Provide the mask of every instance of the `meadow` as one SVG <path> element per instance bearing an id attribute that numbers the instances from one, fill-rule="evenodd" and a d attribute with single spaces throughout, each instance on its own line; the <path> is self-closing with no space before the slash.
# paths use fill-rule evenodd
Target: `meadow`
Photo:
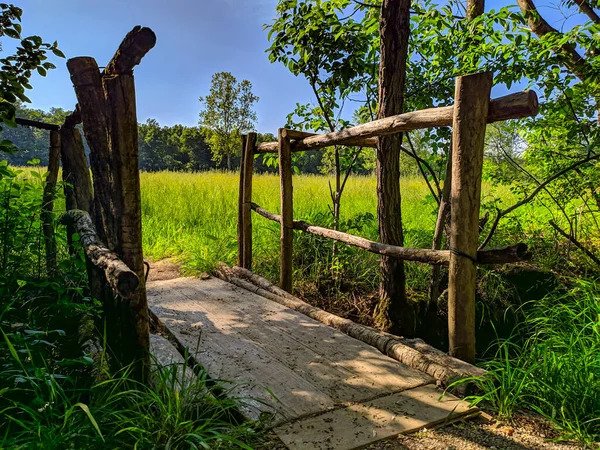
<path id="1" fill-rule="evenodd" d="M 210 271 L 219 260 L 233 265 L 237 256 L 237 206 L 239 179 L 237 173 L 215 172 L 200 173 L 153 172 L 141 174 L 144 252 L 149 259 L 156 260 L 173 257 L 182 262 L 185 270 L 193 272 Z M 405 178 L 401 180 L 403 221 L 405 232 L 405 246 L 430 248 L 437 214 L 437 205 L 423 180 L 418 178 Z M 378 240 L 376 216 L 376 181 L 374 176 L 351 176 L 342 197 L 341 214 L 342 229 L 372 240 Z M 299 175 L 294 177 L 294 219 L 322 225 L 331 225 L 329 177 L 317 175 Z M 253 214 L 253 228 L 254 258 L 258 273 L 277 279 L 279 244 L 279 225 Z M 534 205 L 526 205 L 519 210 L 518 228 L 514 223 L 509 227 L 509 233 L 499 233 L 493 242 L 499 245 L 514 239 L 525 239 L 539 234 L 550 213 L 547 209 Z M 279 213 L 279 179 L 275 174 L 256 174 L 253 180 L 253 201 L 269 211 Z M 483 204 L 510 204 L 515 198 L 507 186 L 494 187 L 489 183 L 483 183 Z M 375 265 L 366 277 L 376 276 L 376 259 L 367 252 L 351 252 L 353 258 L 367 259 Z M 302 232 L 295 232 L 295 249 L 304 250 Z M 298 266 L 297 270 L 307 269 Z"/>

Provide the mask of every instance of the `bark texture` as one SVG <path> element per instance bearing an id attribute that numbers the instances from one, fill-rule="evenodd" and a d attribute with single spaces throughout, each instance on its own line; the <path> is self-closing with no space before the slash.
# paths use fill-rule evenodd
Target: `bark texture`
<path id="1" fill-rule="evenodd" d="M 244 179 L 243 190 L 243 260 L 242 267 L 251 270 L 253 257 L 252 240 L 252 212 L 251 208 L 252 200 L 252 185 L 254 166 L 254 156 L 257 137 L 257 133 L 249 133 L 247 137 L 245 148 L 242 154 L 243 164 L 243 177 Z"/>
<path id="2" fill-rule="evenodd" d="M 291 141 L 292 151 L 314 150 L 336 145 L 348 145 L 368 147 L 375 147 L 376 136 L 386 136 L 401 132 L 435 127 L 452 126 L 454 106 L 445 106 L 394 115 L 342 130 L 328 133 L 311 135 L 303 138 L 296 131 L 297 139 Z M 488 123 L 533 116 L 537 114 L 539 106 L 537 96 L 534 91 L 525 91 L 511 94 L 490 101 L 488 115 Z M 278 142 L 260 143 L 257 148 L 257 153 L 278 153 Z"/>
<path id="3" fill-rule="evenodd" d="M 244 156 L 240 160 L 240 175 L 238 195 L 238 226 L 237 230 L 238 246 L 238 266 L 244 267 L 244 217 L 244 187 L 245 181 Z M 245 149 L 246 147 L 247 135 L 241 135 L 241 154 L 244 155 Z"/>
<path id="4" fill-rule="evenodd" d="M 377 254 L 404 260 L 419 262 L 434 265 L 449 265 L 451 250 L 444 250 L 413 248 L 409 248 L 384 244 L 339 231 L 311 225 L 303 221 L 293 220 L 292 225 L 293 229 L 299 230 L 347 244 Z M 528 251 L 527 244 L 520 243 L 515 245 L 498 248 L 477 251 L 477 264 L 505 264 L 525 261 L 530 259 L 532 255 Z M 281 223 L 281 216 L 265 210 L 252 202 L 252 210 L 266 219 Z"/>
<path id="5" fill-rule="evenodd" d="M 479 235 L 479 217 L 484 145 L 487 117 L 492 80 L 492 73 L 482 73 L 458 78 L 456 82 L 455 97 L 456 103 L 453 128 L 451 207 L 450 259 L 448 297 L 448 318 L 450 353 L 451 355 L 469 362 L 475 362 L 475 322 L 476 260 Z"/>
<path id="6" fill-rule="evenodd" d="M 410 0 L 383 0 L 380 18 L 380 40 L 379 101 L 378 119 L 401 114 L 403 109 L 406 69 L 410 28 Z M 402 144 L 402 134 L 394 134 L 380 137 L 377 148 L 377 182 L 378 216 L 380 239 L 381 243 L 402 247 L 404 242 L 402 224 L 400 182 L 400 148 Z M 383 255 L 380 265 L 381 269 L 380 298 L 375 311 L 375 320 L 382 329 L 413 338 L 416 331 L 416 314 L 414 306 L 407 300 L 404 261 Z"/>
<path id="7" fill-rule="evenodd" d="M 287 134 L 287 130 L 282 128 L 278 132 L 279 142 L 279 161 L 280 183 L 281 226 L 280 247 L 281 254 L 280 261 L 280 284 L 282 289 L 288 292 L 292 292 L 293 252 L 293 199 L 292 168 L 290 140 Z"/>
<path id="8" fill-rule="evenodd" d="M 95 228 L 89 215 L 86 211 L 76 210 L 71 210 L 61 216 L 60 221 L 63 225 L 72 225 L 80 237 L 80 241 L 86 255 L 90 262 L 96 267 L 104 272 L 105 278 L 115 293 L 124 298 L 128 298 L 134 294 L 140 282 L 139 277 L 113 252 L 108 249 L 99 239 Z"/>
<path id="9" fill-rule="evenodd" d="M 104 310 L 107 327 L 107 339 L 117 363 L 123 365 L 132 364 L 133 376 L 143 381 L 148 377 L 150 368 L 149 349 L 149 328 L 142 247 L 141 202 L 138 162 L 138 133 L 133 68 L 155 44 L 156 38 L 152 30 L 136 26 L 125 38 L 102 74 L 93 58 L 76 58 L 69 60 L 67 64 L 77 95 L 84 131 L 91 149 L 91 164 L 94 181 L 96 224 L 101 239 L 105 238 L 108 248 L 119 256 L 138 278 L 138 286 L 125 299 L 103 294 Z"/>

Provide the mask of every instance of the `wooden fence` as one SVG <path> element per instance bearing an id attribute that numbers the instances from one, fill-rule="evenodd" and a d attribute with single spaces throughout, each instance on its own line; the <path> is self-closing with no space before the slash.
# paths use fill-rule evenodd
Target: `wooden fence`
<path id="1" fill-rule="evenodd" d="M 242 153 L 239 200 L 238 249 L 240 267 L 252 270 L 252 210 L 267 219 L 280 223 L 280 287 L 288 292 L 292 291 L 292 276 L 293 230 L 298 230 L 341 242 L 378 254 L 433 265 L 449 265 L 448 309 L 450 349 L 452 355 L 474 355 L 475 341 L 475 310 L 476 264 L 502 264 L 518 262 L 531 258 L 524 243 L 507 247 L 478 251 L 480 196 L 485 131 L 487 123 L 534 116 L 538 110 L 537 95 L 531 91 L 521 92 L 490 100 L 492 76 L 489 72 L 456 78 L 455 105 L 411 112 L 384 118 L 343 130 L 322 134 L 307 133 L 283 128 L 279 129 L 277 142 L 256 144 L 256 132 L 242 137 Z M 335 145 L 376 147 L 380 136 L 420 129 L 453 126 L 450 237 L 449 250 L 439 250 L 401 247 L 374 242 L 354 235 L 293 220 L 293 207 L 292 152 L 323 149 Z M 252 201 L 253 162 L 256 154 L 278 152 L 280 183 L 280 216 L 265 210 Z"/>
<path id="2" fill-rule="evenodd" d="M 133 69 L 156 43 L 156 36 L 151 29 L 137 26 L 127 35 L 106 67 L 102 72 L 92 57 L 80 57 L 69 59 L 67 65 L 78 101 L 75 110 L 61 126 L 18 118 L 17 124 L 51 131 L 48 173 L 44 190 L 42 221 L 46 245 L 47 273 L 52 274 L 56 269 L 56 243 L 54 235 L 53 200 L 61 161 L 67 211 L 59 221 L 67 227 L 69 250 L 73 255 L 72 238 L 77 233 L 84 251 L 92 296 L 103 302 L 104 324 L 106 341 L 114 368 L 131 365 L 131 374 L 142 381 L 149 376 L 149 328 L 141 232 L 141 199 L 138 162 L 138 127 Z M 83 139 L 78 127 L 80 123 L 90 148 L 90 164 L 84 152 Z"/>

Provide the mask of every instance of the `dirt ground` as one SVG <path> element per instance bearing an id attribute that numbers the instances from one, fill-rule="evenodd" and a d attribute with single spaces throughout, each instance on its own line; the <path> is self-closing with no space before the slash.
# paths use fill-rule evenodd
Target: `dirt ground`
<path id="1" fill-rule="evenodd" d="M 155 262 L 147 260 L 144 261 L 150 265 L 150 269 L 147 281 L 155 281 L 168 280 L 178 278 L 182 276 L 181 266 L 175 261 L 170 259 L 167 259 Z"/>
<path id="2" fill-rule="evenodd" d="M 486 449 L 509 450 L 562 450 L 581 449 L 581 446 L 572 442 L 557 442 L 559 435 L 553 428 L 551 424 L 542 419 L 529 414 L 523 414 L 518 416 L 509 424 L 493 420 L 473 419 L 462 421 L 440 428 L 432 430 L 424 430 L 420 432 L 408 435 L 401 435 L 396 438 L 380 441 L 364 448 L 368 450 L 479 450 Z M 286 448 L 273 432 L 268 442 L 257 448 L 261 450 L 285 450 Z"/>
<path id="3" fill-rule="evenodd" d="M 445 427 L 431 430 L 425 430 L 409 435 L 401 435 L 396 438 L 377 442 L 367 447 L 368 450 L 479 450 L 483 449 L 516 450 L 532 449 L 537 450 L 557 450 L 580 449 L 581 446 L 571 442 L 557 442 L 559 435 L 550 423 L 535 415 L 524 413 L 514 418 L 510 424 L 494 420 L 474 419 L 461 421 Z M 156 262 L 147 261 L 150 265 L 148 281 L 156 281 L 174 279 L 182 276 L 181 267 L 174 261 L 168 259 Z M 267 438 L 266 442 L 257 448 L 261 450 L 285 450 L 286 448 L 273 432 Z"/>

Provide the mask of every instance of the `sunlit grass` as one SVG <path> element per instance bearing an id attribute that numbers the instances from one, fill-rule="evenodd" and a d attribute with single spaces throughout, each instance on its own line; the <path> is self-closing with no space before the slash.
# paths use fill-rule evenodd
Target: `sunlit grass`
<path id="1" fill-rule="evenodd" d="M 174 256 L 185 262 L 188 269 L 209 271 L 219 259 L 228 263 L 235 263 L 237 248 L 237 204 L 239 184 L 239 174 L 216 172 L 186 173 L 162 172 L 141 174 L 142 190 L 142 203 L 145 256 L 155 260 Z M 416 247 L 430 247 L 438 207 L 422 179 L 403 179 L 401 183 L 403 220 L 406 245 Z M 329 214 L 330 197 L 328 183 L 330 177 L 315 175 L 300 175 L 294 177 L 294 218 L 308 221 L 316 216 Z M 342 222 L 368 212 L 376 217 L 377 205 L 375 176 L 352 176 L 349 180 L 342 198 L 341 214 Z M 280 251 L 277 225 L 254 214 L 253 219 L 254 254 L 258 264 L 263 257 L 270 259 Z M 276 175 L 258 174 L 253 177 L 253 201 L 269 211 L 279 213 L 279 180 Z M 495 188 L 484 182 L 484 202 L 498 198 L 505 204 L 515 198 L 508 188 Z M 522 209 L 525 225 L 534 233 L 536 220 L 546 213 L 541 207 L 527 206 Z M 378 241 L 377 221 L 373 221 L 356 234 Z"/>

